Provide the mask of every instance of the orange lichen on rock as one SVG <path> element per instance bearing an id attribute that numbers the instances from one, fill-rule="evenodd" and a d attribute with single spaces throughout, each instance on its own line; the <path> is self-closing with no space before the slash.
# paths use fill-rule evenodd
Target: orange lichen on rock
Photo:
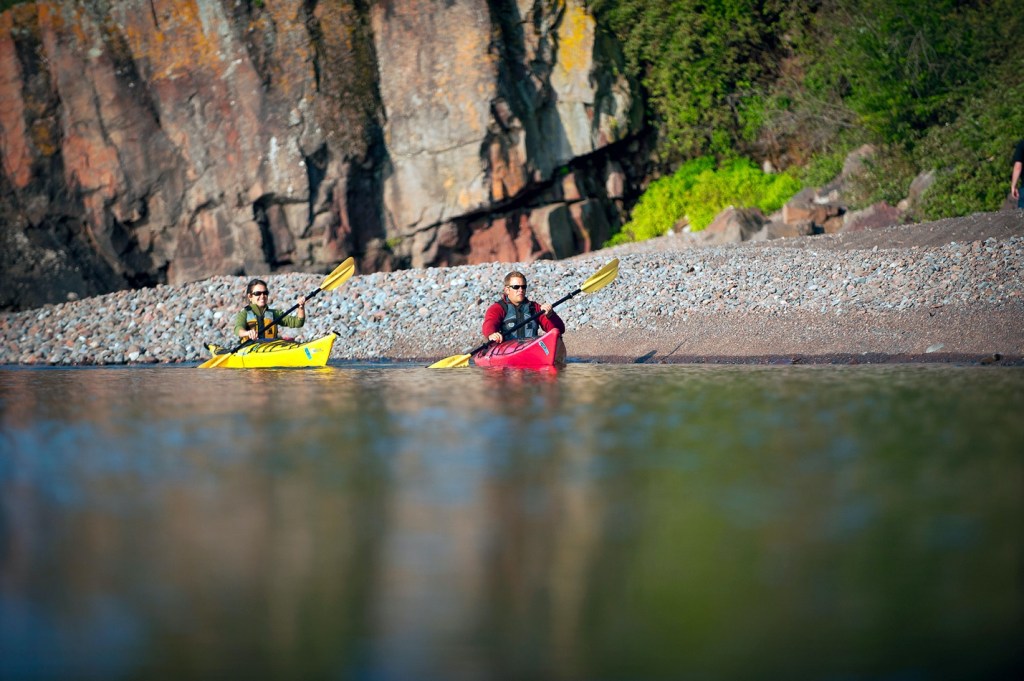
<path id="1" fill-rule="evenodd" d="M 558 63 L 562 69 L 570 73 L 583 69 L 589 69 L 592 65 L 593 39 L 596 23 L 593 17 L 581 6 L 571 1 L 566 4 L 565 13 L 559 30 Z"/>
<path id="2" fill-rule="evenodd" d="M 208 25 L 209 11 L 202 9 L 196 1 L 166 0 L 153 0 L 152 12 L 137 10 L 130 21 L 126 21 L 123 27 L 125 37 L 136 60 L 146 63 L 150 69 L 150 77 L 155 80 L 185 77 L 197 69 L 204 69 L 225 58 L 224 48 L 215 25 Z"/>

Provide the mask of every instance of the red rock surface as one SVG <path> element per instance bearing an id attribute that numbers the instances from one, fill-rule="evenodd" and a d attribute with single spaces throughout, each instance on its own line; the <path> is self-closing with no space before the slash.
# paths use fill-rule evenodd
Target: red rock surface
<path id="1" fill-rule="evenodd" d="M 3 273 L 0 309 L 31 306 L 136 286 L 187 282 L 218 274 L 259 274 L 288 270 L 326 271 L 350 254 L 366 269 L 453 264 L 511 255 L 528 259 L 547 256 L 568 225 L 550 231 L 548 220 L 514 216 L 554 213 L 575 201 L 601 202 L 604 222 L 620 220 L 622 206 L 609 199 L 605 185 L 621 186 L 631 165 L 595 158 L 604 147 L 640 130 L 639 106 L 625 81 L 610 89 L 615 78 L 583 2 L 572 0 L 551 10 L 539 5 L 523 17 L 515 2 L 496 10 L 485 0 L 386 3 L 302 2 L 229 3 L 167 0 L 125 0 L 108 6 L 64 1 L 22 3 L 0 14 L 0 261 Z M 581 157 L 589 158 L 573 172 L 585 173 L 564 196 L 557 171 Z M 490 237 L 471 238 L 477 229 L 493 235 L 514 224 L 508 247 L 495 248 Z M 543 230 L 535 239 L 520 235 L 523 228 Z M 600 96 L 616 97 L 615 106 L 603 106 Z"/>

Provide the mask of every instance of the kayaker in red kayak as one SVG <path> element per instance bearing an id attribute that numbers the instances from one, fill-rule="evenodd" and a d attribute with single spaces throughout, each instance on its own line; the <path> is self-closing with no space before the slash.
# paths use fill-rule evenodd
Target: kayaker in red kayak
<path id="1" fill-rule="evenodd" d="M 486 311 L 482 329 L 484 336 L 497 343 L 509 340 L 533 338 L 540 335 L 539 329 L 545 332 L 555 328 L 563 335 L 566 328 L 562 319 L 554 312 L 550 303 L 539 304 L 528 299 L 526 278 L 524 274 L 515 271 L 505 275 L 503 293 L 501 299 L 492 304 Z M 513 332 L 511 337 L 506 337 L 503 333 L 503 329 L 510 329 L 538 312 L 544 312 L 537 321 L 531 322 Z"/>
<path id="2" fill-rule="evenodd" d="M 249 304 L 236 315 L 234 327 L 235 334 L 242 340 L 255 340 L 265 338 L 277 338 L 278 327 L 283 326 L 294 328 L 302 327 L 305 322 L 305 295 L 299 298 L 296 314 L 279 318 L 281 311 L 269 307 L 269 291 L 267 283 L 260 279 L 253 279 L 247 284 L 246 293 Z M 278 318 L 276 324 L 270 325 L 275 318 Z"/>

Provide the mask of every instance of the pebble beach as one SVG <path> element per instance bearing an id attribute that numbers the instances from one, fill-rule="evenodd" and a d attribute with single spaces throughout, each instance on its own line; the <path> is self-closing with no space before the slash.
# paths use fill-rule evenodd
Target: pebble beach
<path id="1" fill-rule="evenodd" d="M 561 260 L 520 264 L 500 263 L 358 275 L 332 291 L 317 294 L 307 305 L 308 322 L 302 329 L 285 329 L 285 335 L 306 341 L 334 330 L 339 336 L 332 353 L 332 361 L 431 361 L 470 350 L 484 341 L 479 327 L 486 307 L 500 294 L 502 276 L 515 268 L 527 274 L 531 299 L 550 303 L 573 291 L 612 258 L 620 259 L 616 281 L 590 295 L 581 293 L 556 309 L 567 325 L 566 343 L 571 361 L 642 362 L 832 362 L 941 361 L 1024 364 L 1024 211 L 1009 211 L 852 234 L 824 235 L 722 246 L 700 246 L 688 235 L 668 236 Z M 244 286 L 250 277 L 220 276 L 192 283 L 119 292 L 24 311 L 0 313 L 0 365 L 106 365 L 202 362 L 208 358 L 207 343 L 235 346 L 230 327 L 235 313 L 244 305 Z M 283 309 L 320 286 L 324 273 L 268 274 L 272 306 Z"/>

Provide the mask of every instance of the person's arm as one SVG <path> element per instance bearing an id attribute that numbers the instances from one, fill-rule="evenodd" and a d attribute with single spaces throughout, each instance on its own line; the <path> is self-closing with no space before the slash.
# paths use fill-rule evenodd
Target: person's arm
<path id="1" fill-rule="evenodd" d="M 482 327 L 482 332 L 485 337 L 495 342 L 501 342 L 503 338 L 500 332 L 501 325 L 504 317 L 504 311 L 501 305 L 497 303 L 493 303 L 486 311 Z"/>
<path id="2" fill-rule="evenodd" d="M 249 329 L 246 324 L 247 310 L 243 309 L 236 315 L 234 327 L 235 334 L 241 339 L 255 339 L 256 335 L 256 329 Z"/>
<path id="3" fill-rule="evenodd" d="M 277 323 L 278 326 L 282 326 L 290 328 L 300 328 L 304 326 L 305 320 L 305 316 L 290 315 L 280 319 Z"/>
<path id="4" fill-rule="evenodd" d="M 297 311 L 294 315 L 290 315 L 281 319 L 277 324 L 291 328 L 299 328 L 304 326 L 306 316 L 304 307 L 306 299 L 303 296 L 299 298 Z"/>
<path id="5" fill-rule="evenodd" d="M 565 325 L 563 321 L 553 310 L 550 304 L 545 304 L 538 307 L 538 311 L 545 312 L 539 319 L 539 326 L 545 331 L 549 331 L 553 329 L 558 329 L 560 333 L 565 334 Z"/>
<path id="6" fill-rule="evenodd" d="M 1020 195 L 1018 185 L 1024 166 L 1024 140 L 1020 140 L 1016 146 L 1011 160 L 1012 166 L 1010 193 L 1014 200 L 1018 200 Z"/>

